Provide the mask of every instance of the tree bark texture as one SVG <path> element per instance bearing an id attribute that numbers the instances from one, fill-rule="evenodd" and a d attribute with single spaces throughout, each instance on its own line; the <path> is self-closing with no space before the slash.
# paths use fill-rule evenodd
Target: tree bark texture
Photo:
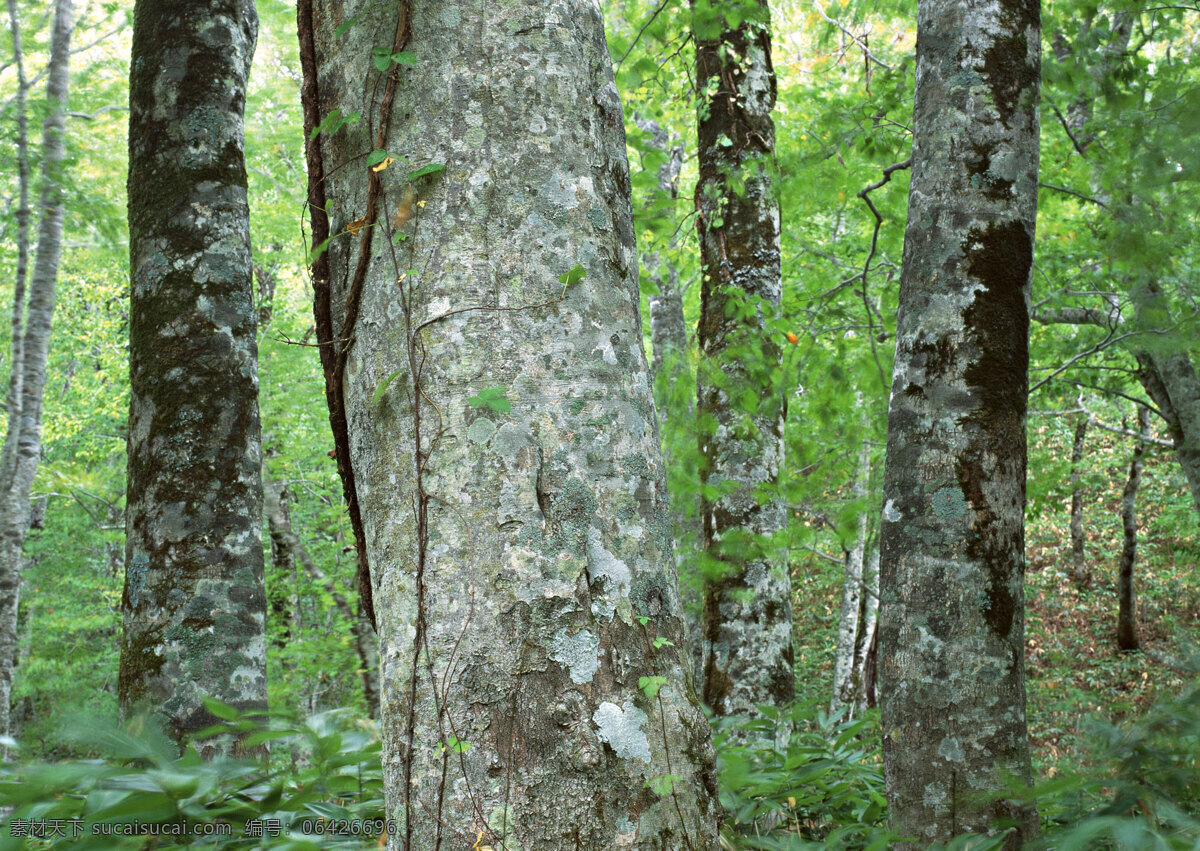
<path id="1" fill-rule="evenodd" d="M 162 714 L 176 739 L 215 721 L 200 702 L 205 695 L 245 709 L 266 706 L 264 565 L 261 539 L 262 501 L 256 331 L 244 155 L 243 114 L 247 78 L 256 41 L 257 16 L 250 0 L 159 2 L 140 0 L 135 6 L 130 92 L 129 213 L 132 280 L 130 334 L 131 388 L 123 641 L 119 682 L 119 702 L 126 713 L 146 703 Z"/>
<path id="2" fill-rule="evenodd" d="M 388 847 L 426 851 L 486 845 L 499 849 L 714 848 L 718 809 L 710 731 L 685 671 L 683 629 L 651 383 L 642 344 L 629 178 L 621 111 L 598 2 L 587 0 L 375 4 L 301 0 L 299 15 L 309 132 L 333 112 L 362 112 L 361 121 L 321 133 L 309 151 L 310 182 L 318 176 L 328 207 L 329 353 L 346 414 L 348 453 L 370 571 L 380 639 L 383 763 L 388 814 L 398 824 Z M 386 151 L 394 161 L 376 172 L 366 163 L 372 150 Z M 583 280 L 561 280 L 577 264 L 587 273 Z M 431 163 L 442 171 L 413 175 Z"/>
<path id="3" fill-rule="evenodd" d="M 760 503 L 762 489 L 773 490 L 783 465 L 783 403 L 771 375 L 781 364 L 781 350 L 766 331 L 766 321 L 779 309 L 781 296 L 780 225 L 772 117 L 777 88 L 771 58 L 769 8 L 765 1 L 742 5 L 751 18 L 734 29 L 726 25 L 721 4 L 714 4 L 710 13 L 719 16 L 714 37 L 697 31 L 697 86 L 705 95 L 699 110 L 697 205 L 702 274 L 701 311 L 699 327 L 698 413 L 704 427 L 700 439 L 703 460 L 702 481 L 720 494 L 702 499 L 703 547 L 723 568 L 706 582 L 703 620 L 704 648 L 702 697 L 717 715 L 753 714 L 761 704 L 784 705 L 794 698 L 791 595 L 787 565 L 774 556 L 774 538 L 785 530 L 788 516 L 784 502 L 773 496 Z M 745 390 L 754 394 L 757 407 L 752 414 L 742 410 Z"/>
<path id="4" fill-rule="evenodd" d="M 1089 418 L 1083 417 L 1075 424 L 1072 449 L 1070 478 L 1071 496 L 1070 521 L 1069 525 L 1072 549 L 1071 577 L 1078 586 L 1085 587 L 1090 584 L 1090 577 L 1084 556 L 1083 513 L 1083 491 L 1081 483 L 1081 468 Z"/>
<path id="5" fill-rule="evenodd" d="M 1029 300 L 1037 190 L 1040 11 L 1037 0 L 1008 0 L 998 3 L 919 0 L 913 168 L 904 251 L 894 372 L 889 417 L 881 545 L 880 684 L 885 779 L 893 828 L 919 849 L 966 831 L 988 832 L 995 818 L 1013 819 L 1018 826 L 1006 843 L 1012 848 L 1037 834 L 1037 812 L 1001 798 L 1008 778 L 1029 782 L 1031 771 L 1025 714 L 1023 586 Z"/>
<path id="6" fill-rule="evenodd" d="M 1146 444 L 1144 440 L 1139 439 L 1135 443 L 1127 479 L 1122 494 L 1121 510 L 1123 531 L 1123 547 L 1118 582 L 1118 607 L 1117 644 L 1121 650 L 1130 651 L 1139 649 L 1140 644 L 1137 627 L 1136 597 L 1134 588 L 1133 575 L 1137 552 L 1137 527 L 1136 498 L 1140 483 Z M 1149 410 L 1139 405 L 1137 415 L 1140 434 L 1149 437 Z"/>
<path id="7" fill-rule="evenodd" d="M 12 363 L 8 400 L 8 426 L 0 463 L 0 735 L 9 735 L 13 668 L 16 652 L 23 541 L 30 522 L 30 497 L 41 448 L 42 412 L 47 360 L 59 265 L 62 253 L 65 192 L 61 173 L 65 156 L 70 43 L 73 26 L 72 0 L 56 0 L 47 81 L 48 110 L 43 123 L 42 166 L 37 249 L 26 297 L 23 265 L 19 269 L 14 293 Z M 18 152 L 22 197 L 18 237 L 25 245 L 18 255 L 19 266 L 28 260 L 27 190 L 28 152 L 26 144 Z M 14 6 L 10 3 L 16 55 L 20 57 L 19 29 Z M 23 105 L 18 105 L 22 112 L 19 133 L 24 136 Z"/>

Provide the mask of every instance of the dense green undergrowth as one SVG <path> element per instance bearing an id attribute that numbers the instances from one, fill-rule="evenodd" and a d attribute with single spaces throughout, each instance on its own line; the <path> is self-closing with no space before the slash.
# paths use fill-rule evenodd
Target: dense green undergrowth
<path id="1" fill-rule="evenodd" d="M 87 757 L 59 762 L 7 763 L 0 766 L 0 801 L 6 809 L 0 822 L 0 850 L 67 847 L 105 849 L 302 849 L 379 847 L 384 831 L 397 829 L 385 816 L 378 733 L 374 724 L 340 708 L 303 718 L 288 712 L 248 716 L 215 702 L 209 707 L 227 720 L 200 734 L 271 749 L 261 760 L 201 759 L 190 745 L 180 757 L 173 744 L 141 719 L 121 729 L 100 721 L 75 720 L 64 734 Z M 887 830 L 876 712 L 856 718 L 828 714 L 811 703 L 755 720 L 719 721 L 715 729 L 722 802 L 726 815 L 720 841 L 725 849 L 884 849 L 900 837 Z M 1194 681 L 1180 693 L 1161 698 L 1133 724 L 1119 725 L 1093 717 L 1086 723 L 1086 766 L 1059 773 L 1031 790 L 1013 787 L 1012 796 L 1036 801 L 1042 817 L 1045 849 L 1194 849 L 1200 847 L 1200 680 L 1199 656 L 1189 662 Z M 1002 847 L 1004 833 L 1001 825 L 994 836 L 961 836 L 945 848 L 981 850 Z M 790 731 L 786 743 L 776 744 L 777 724 Z"/>

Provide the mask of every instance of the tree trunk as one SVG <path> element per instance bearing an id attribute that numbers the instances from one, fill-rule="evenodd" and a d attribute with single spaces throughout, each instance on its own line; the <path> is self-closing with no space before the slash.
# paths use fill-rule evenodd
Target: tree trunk
<path id="1" fill-rule="evenodd" d="M 789 517 L 784 502 L 775 496 L 760 504 L 760 490 L 774 488 L 783 466 L 784 403 L 772 375 L 781 365 L 781 347 L 769 335 L 767 322 L 779 310 L 781 294 L 780 237 L 772 110 L 777 92 L 771 57 L 769 9 L 765 0 L 740 6 L 747 20 L 734 29 L 727 26 L 722 3 L 706 9 L 694 3 L 698 90 L 710 93 L 700 105 L 698 141 L 699 180 L 696 189 L 702 273 L 701 313 L 698 331 L 701 361 L 698 373 L 698 409 L 701 420 L 713 423 L 701 433 L 702 479 L 710 495 L 702 497 L 703 546 L 712 568 L 705 587 L 703 699 L 718 716 L 753 714 L 761 704 L 785 705 L 794 698 L 791 593 L 787 564 L 775 554 Z M 758 409 L 744 412 L 740 390 L 754 390 Z M 750 303 L 748 319 L 736 305 Z"/>
<path id="2" fill-rule="evenodd" d="M 864 579 L 864 561 L 867 544 L 869 515 L 864 506 L 858 520 L 857 534 L 852 548 L 844 553 L 844 575 L 835 658 L 833 690 L 830 706 L 831 714 L 844 706 L 855 707 L 858 688 L 855 678 L 857 649 L 862 644 L 861 615 Z M 856 502 L 864 503 L 868 492 L 870 472 L 869 443 L 864 439 L 860 448 L 859 466 L 852 488 L 852 497 Z"/>
<path id="3" fill-rule="evenodd" d="M 874 708 L 877 702 L 876 683 L 876 676 L 878 664 L 878 631 L 880 554 L 877 546 L 872 552 L 864 583 L 865 597 L 862 621 L 863 625 L 860 631 L 861 641 L 857 650 L 855 663 L 858 692 L 856 697 L 858 708 L 862 710 Z"/>
<path id="4" fill-rule="evenodd" d="M 1089 586 L 1091 578 L 1084 557 L 1083 512 L 1083 492 L 1081 484 L 1081 467 L 1085 442 L 1089 421 L 1088 417 L 1083 417 L 1075 424 L 1070 473 L 1071 495 L 1070 532 L 1072 547 L 1072 559 L 1071 578 L 1081 588 Z"/>
<path id="5" fill-rule="evenodd" d="M 27 143 L 18 147 L 19 179 L 22 184 L 18 231 L 19 251 L 13 313 L 13 360 L 8 399 L 8 428 L 0 461 L 0 737 L 9 735 L 13 668 L 16 654 L 22 551 L 30 516 L 30 497 L 41 448 L 43 394 L 57 277 L 62 250 L 65 193 L 61 171 L 65 155 L 66 117 L 69 75 L 70 36 L 73 29 L 71 0 L 56 0 L 47 81 L 48 112 L 43 123 L 42 179 L 37 250 L 26 300 L 24 290 L 24 266 L 28 256 L 28 213 L 27 206 L 28 156 Z M 22 57 L 15 6 L 10 3 L 16 57 Z M 19 103 L 19 143 L 24 136 L 23 103 Z M 19 75 L 20 97 L 24 98 L 23 68 Z M 22 330 L 21 313 L 26 316 Z"/>
<path id="6" fill-rule="evenodd" d="M 380 637 L 384 781 L 393 849 L 444 849 L 488 845 L 498 849 L 713 848 L 718 810 L 710 732 L 684 671 L 682 618 L 650 380 L 642 342 L 629 180 L 621 112 L 598 4 L 582 0 L 512 7 L 477 1 L 395 5 L 301 0 L 299 12 L 307 133 L 327 122 L 307 151 L 315 240 L 326 226 L 324 198 L 333 199 L 330 250 L 314 263 L 316 310 L 331 388 L 346 416 L 345 451 L 360 513 Z M 364 113 L 361 121 L 329 133 L 332 111 Z M 395 161 L 372 172 L 370 151 L 386 151 Z"/>
<path id="7" fill-rule="evenodd" d="M 1120 650 L 1129 651 L 1138 650 L 1140 646 L 1137 629 L 1136 599 L 1133 582 L 1133 572 L 1137 551 L 1137 532 L 1136 497 L 1140 482 L 1146 445 L 1144 440 L 1139 439 L 1135 443 L 1128 475 L 1122 497 L 1123 548 L 1118 585 L 1118 605 L 1117 643 Z M 1139 433 L 1149 438 L 1149 411 L 1144 407 L 1138 406 L 1138 417 Z"/>
<path id="8" fill-rule="evenodd" d="M 1029 303 L 1037 190 L 1040 15 L 1037 0 L 1008 0 L 1001 4 L 919 0 L 913 168 L 905 240 L 888 434 L 881 547 L 880 676 L 885 781 L 893 829 L 915 841 L 898 847 L 922 848 L 966 831 L 988 832 L 999 817 L 1016 823 L 1006 846 L 1015 848 L 1038 833 L 1037 810 L 1002 798 L 1009 778 L 1029 783 L 1031 768 L 1025 717 L 1023 585 Z"/>
<path id="9" fill-rule="evenodd" d="M 691 377 L 687 367 L 688 341 L 678 270 L 674 263 L 655 252 L 643 253 L 642 262 L 658 292 L 647 296 L 652 348 L 651 369 L 655 390 L 656 407 L 666 470 L 673 468 L 669 434 L 690 433 L 695 413 L 693 395 L 681 412 L 685 423 L 669 422 L 677 385 Z M 688 655 L 694 677 L 701 673 L 703 662 L 703 637 L 701 621 L 703 606 L 702 583 L 697 575 L 684 573 L 685 556 L 698 545 L 701 533 L 693 492 L 687 492 L 693 504 L 686 507 L 684 494 L 672 490 L 668 495 L 677 569 L 680 573 L 680 586 L 685 612 Z M 669 151 L 669 157 L 658 170 L 658 190 L 672 201 L 678 196 L 678 182 L 683 160 L 683 146 L 676 143 Z M 650 135 L 650 145 L 667 152 L 672 138 L 653 120 L 637 118 L 638 128 Z"/>
<path id="10" fill-rule="evenodd" d="M 272 558 L 278 573 L 293 576 L 293 585 L 287 596 L 288 602 L 280 607 L 287 610 L 280 614 L 298 629 L 297 606 L 298 601 L 294 591 L 297 563 L 310 575 L 320 581 L 343 617 L 353 626 L 356 651 L 359 656 L 365 701 L 371 718 L 379 719 L 379 672 L 378 639 L 361 606 L 353 607 L 339 589 L 313 562 L 303 544 L 292 529 L 288 507 L 289 491 L 284 483 L 267 481 L 264 485 L 264 503 L 271 543 Z"/>
<path id="11" fill-rule="evenodd" d="M 177 740 L 215 720 L 201 703 L 206 695 L 241 708 L 266 708 L 265 601 L 261 532 L 262 502 L 256 332 L 244 158 L 243 113 L 247 78 L 256 41 L 257 19 L 251 0 L 182 0 L 170 4 L 141 0 L 135 5 L 130 92 L 129 218 L 132 279 L 130 333 L 131 387 L 124 622 L 119 684 L 120 705 L 126 715 L 146 703 L 162 715 Z"/>

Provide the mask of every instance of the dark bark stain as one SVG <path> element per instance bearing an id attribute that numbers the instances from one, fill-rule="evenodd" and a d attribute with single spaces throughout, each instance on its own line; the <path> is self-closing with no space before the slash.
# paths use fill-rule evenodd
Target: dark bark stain
<path id="1" fill-rule="evenodd" d="M 1027 92 L 1037 93 L 1040 77 L 1040 61 L 1029 62 L 1026 32 L 1032 27 L 1034 32 L 1040 32 L 1040 3 L 1027 0 L 1004 0 L 1001 4 L 1005 9 L 1012 30 L 1010 34 L 996 38 L 984 55 L 983 75 L 991 90 L 996 107 L 1002 122 L 1009 125 L 1020 104 L 1023 95 Z"/>
<path id="2" fill-rule="evenodd" d="M 1014 566 L 1023 562 L 1023 528 L 1004 521 L 1014 514 L 1010 506 L 991 505 L 984 487 L 989 478 L 983 459 L 1025 458 L 1024 416 L 1027 402 L 1028 338 L 1028 310 L 1024 294 L 1032 263 L 1033 242 L 1023 223 L 1014 221 L 969 232 L 966 242 L 969 274 L 983 285 L 964 315 L 965 325 L 972 330 L 977 353 L 963 373 L 977 404 L 967 419 L 973 426 L 973 438 L 956 466 L 958 481 L 975 514 L 972 534 L 965 551 L 987 565 L 989 576 L 986 598 L 979 603 L 986 620 L 999 636 L 1009 635 L 1018 603 L 1010 589 Z M 1024 504 L 1024 476 L 1014 476 L 1021 481 L 1020 498 Z"/>

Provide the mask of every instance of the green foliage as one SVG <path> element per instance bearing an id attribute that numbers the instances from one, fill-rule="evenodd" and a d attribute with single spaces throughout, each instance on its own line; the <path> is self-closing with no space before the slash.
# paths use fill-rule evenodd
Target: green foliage
<path id="1" fill-rule="evenodd" d="M 878 746 L 878 720 L 875 714 L 852 720 L 841 713 L 830 716 L 814 703 L 804 703 L 758 719 L 718 719 L 714 727 L 721 787 L 721 801 L 727 814 L 722 838 L 733 848 L 786 849 L 816 847 L 841 848 L 884 848 L 892 835 L 883 828 L 886 806 Z M 782 750 L 774 741 L 777 724 L 791 732 Z"/>
<path id="2" fill-rule="evenodd" d="M 225 758 L 202 761 L 190 744 L 181 757 L 176 746 L 143 717 L 122 728 L 100 719 L 75 718 L 64 732 L 90 758 L 56 763 L 5 763 L 0 766 L 0 799 L 13 809 L 0 820 L 0 849 L 48 848 L 119 849 L 200 847 L 226 849 L 364 849 L 376 847 L 385 827 L 379 736 L 374 726 L 341 709 L 305 716 L 276 711 L 267 715 L 242 713 L 211 701 L 208 708 L 226 720 L 200 734 L 197 739 L 239 739 L 248 747 L 270 743 L 270 760 L 254 761 Z M 36 840 L 28 837 L 31 825 L 57 824 L 63 829 Z"/>
<path id="3" fill-rule="evenodd" d="M 485 408 L 500 413 L 511 413 L 511 405 L 506 396 L 506 390 L 502 387 L 483 388 L 477 395 L 468 398 L 468 403 L 473 407 Z"/>

